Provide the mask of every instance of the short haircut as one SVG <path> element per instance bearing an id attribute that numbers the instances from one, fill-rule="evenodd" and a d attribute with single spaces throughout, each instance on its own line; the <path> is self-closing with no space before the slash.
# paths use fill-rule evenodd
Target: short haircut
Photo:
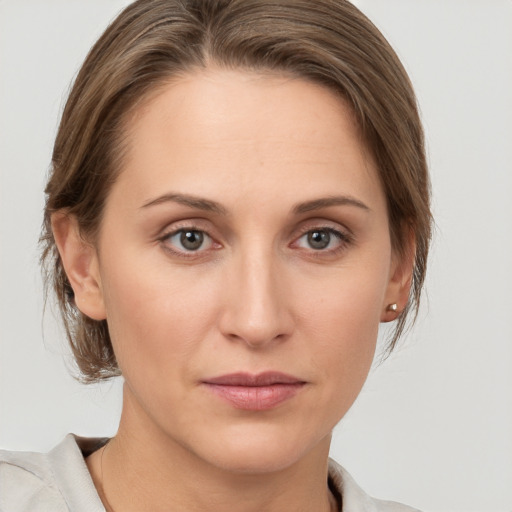
<path id="1" fill-rule="evenodd" d="M 410 298 L 396 321 L 388 346 L 390 352 L 409 322 L 416 317 L 424 281 L 431 234 L 430 185 L 424 147 L 424 136 L 414 92 L 407 74 L 392 48 L 372 22 L 347 0 L 138 0 L 130 5 L 113 21 L 90 51 L 73 85 L 63 113 L 55 143 L 50 174 L 46 189 L 46 205 L 41 243 L 47 288 L 52 287 L 57 297 L 63 322 L 83 381 L 92 382 L 120 374 L 113 350 L 106 321 L 96 321 L 82 314 L 74 305 L 73 292 L 64 270 L 51 229 L 51 214 L 64 210 L 75 216 L 84 237 L 93 241 L 100 226 L 106 198 L 122 167 L 123 156 L 126 152 L 125 123 L 135 108 L 175 77 L 212 64 L 229 69 L 285 73 L 323 85 L 343 97 L 352 109 L 367 147 L 375 160 L 386 199 L 393 250 L 403 255 L 413 234 L 416 249 Z"/>

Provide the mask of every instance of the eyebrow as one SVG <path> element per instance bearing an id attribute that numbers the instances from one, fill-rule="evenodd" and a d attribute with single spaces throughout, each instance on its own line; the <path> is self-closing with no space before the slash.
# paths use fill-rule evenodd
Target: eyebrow
<path id="1" fill-rule="evenodd" d="M 366 211 L 372 211 L 369 207 L 361 201 L 350 196 L 331 196 L 322 198 L 300 203 L 294 206 L 292 211 L 296 214 L 301 214 L 333 206 L 345 206 L 345 205 L 357 207 Z"/>
<path id="2" fill-rule="evenodd" d="M 229 213 L 227 209 L 220 204 L 214 201 L 187 194 L 172 193 L 168 193 L 149 201 L 141 207 L 146 208 L 169 202 L 174 202 L 192 208 L 223 215 L 227 215 Z M 366 211 L 372 211 L 369 207 L 361 201 L 350 196 L 331 196 L 317 199 L 296 204 L 292 209 L 293 214 L 301 214 L 334 206 L 353 206 Z"/>
<path id="3" fill-rule="evenodd" d="M 168 202 L 174 202 L 192 208 L 223 215 L 227 215 L 228 211 L 220 204 L 214 201 L 201 198 L 196 196 L 176 193 L 169 193 L 163 195 L 144 204 L 141 208 L 146 208 Z"/>

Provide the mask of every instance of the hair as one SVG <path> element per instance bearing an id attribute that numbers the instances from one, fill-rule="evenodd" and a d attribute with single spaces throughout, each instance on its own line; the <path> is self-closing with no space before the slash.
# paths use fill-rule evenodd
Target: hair
<path id="1" fill-rule="evenodd" d="M 126 149 L 125 122 L 141 102 L 175 77 L 213 64 L 224 68 L 285 73 L 324 85 L 342 96 L 352 108 L 363 139 L 375 160 L 387 201 L 392 247 L 402 257 L 410 244 L 410 236 L 414 235 L 415 257 L 409 301 L 397 319 L 388 346 L 389 353 L 408 324 L 416 318 L 424 279 L 431 235 L 430 186 L 424 147 L 424 136 L 413 88 L 400 60 L 384 37 L 368 18 L 347 0 L 143 0 L 138 0 L 127 7 L 110 25 L 90 51 L 76 78 L 63 112 L 55 143 L 47 186 L 42 237 L 42 261 L 47 289 L 53 286 L 67 336 L 83 381 L 91 382 L 120 375 L 110 338 L 106 320 L 96 321 L 82 314 L 75 305 L 72 290 L 56 246 L 51 226 L 53 212 L 64 211 L 76 217 L 83 238 L 93 241 L 100 227 L 105 202 L 119 172 Z"/>

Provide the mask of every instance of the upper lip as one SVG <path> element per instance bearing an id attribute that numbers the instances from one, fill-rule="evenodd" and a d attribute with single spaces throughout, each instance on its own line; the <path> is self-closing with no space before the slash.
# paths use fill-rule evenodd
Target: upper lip
<path id="1" fill-rule="evenodd" d="M 273 371 L 262 372 L 264 373 L 254 374 L 241 372 L 223 375 L 216 377 L 206 379 L 204 382 L 208 384 L 231 386 L 243 386 L 250 387 L 267 386 L 279 384 L 300 384 L 306 382 L 298 378 L 284 373 Z"/>

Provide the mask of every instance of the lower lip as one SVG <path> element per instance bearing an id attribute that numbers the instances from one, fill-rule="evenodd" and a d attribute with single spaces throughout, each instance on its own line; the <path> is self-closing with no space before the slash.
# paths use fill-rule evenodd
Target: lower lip
<path id="1" fill-rule="evenodd" d="M 205 383 L 208 388 L 215 394 L 233 405 L 235 408 L 254 411 L 260 411 L 272 409 L 295 396 L 303 387 L 305 383 L 277 384 L 262 386 L 242 386 L 222 385 Z"/>

